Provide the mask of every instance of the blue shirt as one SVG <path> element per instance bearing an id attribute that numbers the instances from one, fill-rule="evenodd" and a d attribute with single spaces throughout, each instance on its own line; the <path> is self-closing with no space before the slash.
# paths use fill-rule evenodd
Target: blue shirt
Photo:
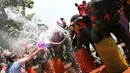
<path id="1" fill-rule="evenodd" d="M 21 69 L 20 65 L 20 61 L 17 61 L 13 63 L 9 69 L 9 72 L 7 73 L 20 73 L 20 67 Z"/>

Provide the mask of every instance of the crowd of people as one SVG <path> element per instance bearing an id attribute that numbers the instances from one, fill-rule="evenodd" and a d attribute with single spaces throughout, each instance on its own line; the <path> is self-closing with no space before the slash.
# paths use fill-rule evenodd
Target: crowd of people
<path id="1" fill-rule="evenodd" d="M 130 37 L 129 32 L 130 12 L 129 8 L 130 6 L 130 1 L 122 0 L 92 0 L 88 3 L 85 3 L 87 2 L 83 0 L 82 3 L 82 4 L 75 3 L 74 6 L 78 8 L 77 9 L 79 12 L 79 14 L 75 14 L 71 17 L 70 21 L 70 25 L 68 26 L 64 18 L 60 18 L 61 22 L 57 21 L 57 24 L 62 27 L 65 31 L 64 33 L 58 33 L 61 31 L 56 32 L 56 35 L 59 36 L 63 35 L 62 39 L 57 37 L 53 38 L 52 39 L 52 43 L 46 44 L 43 42 L 38 43 L 31 52 L 27 53 L 28 46 L 26 45 L 24 45 L 24 53 L 19 56 L 13 53 L 8 51 L 1 53 L 1 60 L 3 56 L 4 59 L 5 57 L 5 61 L 1 62 L 0 65 L 0 73 L 35 73 L 33 68 L 32 65 L 26 66 L 28 63 L 40 54 L 45 55 L 45 53 L 42 54 L 43 51 L 44 53 L 46 48 L 47 49 L 51 52 L 47 53 L 48 57 L 47 59 L 41 62 L 44 63 L 44 67 L 43 71 L 40 71 L 40 73 L 61 73 L 65 72 L 65 71 L 64 67 L 62 70 L 58 70 L 55 68 L 54 67 L 54 63 L 57 62 L 53 60 L 57 58 L 59 62 L 60 60 L 60 65 L 63 60 L 64 61 L 69 61 L 73 63 L 74 64 L 71 65 L 76 67 L 76 69 L 83 70 L 81 71 L 87 73 L 90 71 L 94 68 L 95 68 L 95 65 L 104 64 L 107 66 L 107 64 L 103 62 L 105 61 L 106 62 L 102 56 L 101 57 L 102 54 L 100 50 L 99 49 L 103 46 L 108 46 L 103 44 L 106 43 L 108 44 L 108 41 L 105 40 L 109 40 L 112 45 L 114 44 L 113 43 L 109 37 L 111 37 L 109 33 L 113 33 L 116 37 L 118 39 L 116 43 L 114 43 L 116 46 L 120 44 L 120 43 L 124 43 L 126 45 L 124 46 L 120 46 L 121 49 L 122 47 L 124 52 L 123 52 L 128 63 L 129 63 L 130 57 Z M 80 68 L 77 64 L 78 61 L 78 65 L 80 62 L 86 62 L 84 61 L 80 61 L 74 58 L 80 58 L 84 57 L 84 59 L 86 54 L 89 58 L 87 59 L 91 59 L 93 66 L 94 64 L 93 68 L 87 67 L 87 71 L 82 69 L 86 69 L 86 68 Z M 83 48 L 87 51 L 85 55 L 82 54 L 80 57 L 75 57 L 76 55 L 74 57 L 74 51 L 78 50 L 82 50 L 80 49 Z M 90 44 L 92 45 L 96 52 L 96 56 L 101 58 L 100 63 L 94 57 L 90 48 Z M 53 40 L 57 40 L 55 38 L 57 38 L 61 41 L 53 41 Z M 112 48 L 114 47 L 110 45 L 109 47 Z M 62 65 L 61 64 L 59 68 L 64 66 Z M 103 43 L 101 45 L 97 45 L 101 43 Z M 38 59 L 41 60 L 41 59 L 43 56 Z M 81 65 L 83 65 L 83 64 L 79 64 Z M 51 54 L 51 58 L 50 56 Z M 66 57 L 67 55 L 67 59 Z"/>
<path id="2" fill-rule="evenodd" d="M 35 57 L 33 56 L 36 56 L 39 52 L 44 51 L 43 43 L 42 45 L 41 43 L 39 48 L 38 46 L 40 45 L 37 46 L 37 44 L 34 50 L 33 48 L 33 52 L 32 50 L 28 55 L 25 56 L 26 51 L 27 53 L 27 47 L 28 49 L 27 45 L 24 47 L 25 49 L 23 54 L 21 55 L 20 56 L 8 51 L 9 50 L 5 50 L 1 55 L 2 57 L 3 55 L 6 59 L 5 63 L 1 63 L 0 66 L 0 68 L 1 72 L 0 73 L 29 73 L 25 70 L 25 63 L 29 62 L 30 61 Z"/>

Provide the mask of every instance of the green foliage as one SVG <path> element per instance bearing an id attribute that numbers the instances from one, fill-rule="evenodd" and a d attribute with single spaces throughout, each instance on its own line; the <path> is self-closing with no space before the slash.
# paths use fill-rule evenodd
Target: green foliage
<path id="1" fill-rule="evenodd" d="M 15 7 L 20 6 L 29 8 L 33 8 L 33 4 L 35 3 L 31 0 L 6 0 L 5 4 L 7 7 L 10 6 L 14 6 Z"/>
<path id="2" fill-rule="evenodd" d="M 34 2 L 31 0 L 24 0 L 25 4 L 26 7 L 31 8 L 33 7 Z"/>
<path id="3" fill-rule="evenodd" d="M 30 14 L 26 16 L 25 15 L 26 10 L 25 12 L 26 8 L 32 8 L 34 3 L 33 0 L 5 0 L 5 1 L 4 4 L 5 2 L 5 7 L 8 8 L 9 6 L 16 7 L 16 12 L 19 12 L 23 14 L 27 19 L 31 20 L 31 18 L 34 17 L 32 16 L 36 14 L 32 13 L 34 14 Z M 23 24 L 21 23 L 19 23 L 12 20 L 8 20 L 6 26 L 6 28 L 9 34 L 14 36 L 18 36 L 19 31 L 22 30 L 23 26 L 22 28 Z M 20 9 L 21 8 L 23 9 Z M 21 12 L 21 10 L 22 10 L 22 11 Z"/>

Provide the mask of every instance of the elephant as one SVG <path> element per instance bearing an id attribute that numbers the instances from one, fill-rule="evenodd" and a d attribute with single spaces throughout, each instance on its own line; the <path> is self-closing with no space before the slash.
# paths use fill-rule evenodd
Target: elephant
<path id="1" fill-rule="evenodd" d="M 110 36 L 110 32 L 112 32 L 115 36 L 123 41 L 130 52 L 130 36 L 128 31 L 125 26 L 126 25 L 128 25 L 128 21 L 123 10 L 123 5 L 117 0 L 91 0 L 91 2 L 89 2 L 86 9 L 87 13 L 87 16 L 91 19 L 92 23 L 92 28 L 90 34 L 92 36 L 90 36 L 92 40 L 94 43 L 98 43 L 104 39 L 105 38 Z"/>

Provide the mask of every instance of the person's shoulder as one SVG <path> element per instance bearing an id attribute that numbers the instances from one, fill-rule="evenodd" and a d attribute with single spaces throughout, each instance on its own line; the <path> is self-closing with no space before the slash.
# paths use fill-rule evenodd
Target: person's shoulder
<path id="1" fill-rule="evenodd" d="M 20 63 L 20 58 L 19 60 L 13 63 L 13 64 Z"/>
<path id="2" fill-rule="evenodd" d="M 79 6 L 85 6 L 83 4 L 79 4 Z"/>
<path id="3" fill-rule="evenodd" d="M 13 68 L 17 68 L 20 67 L 20 60 L 19 60 L 15 62 L 14 62 L 11 67 Z"/>
<path id="4" fill-rule="evenodd" d="M 20 61 L 17 61 L 13 63 L 12 64 L 9 69 L 9 72 L 11 72 L 15 70 L 20 68 Z"/>

